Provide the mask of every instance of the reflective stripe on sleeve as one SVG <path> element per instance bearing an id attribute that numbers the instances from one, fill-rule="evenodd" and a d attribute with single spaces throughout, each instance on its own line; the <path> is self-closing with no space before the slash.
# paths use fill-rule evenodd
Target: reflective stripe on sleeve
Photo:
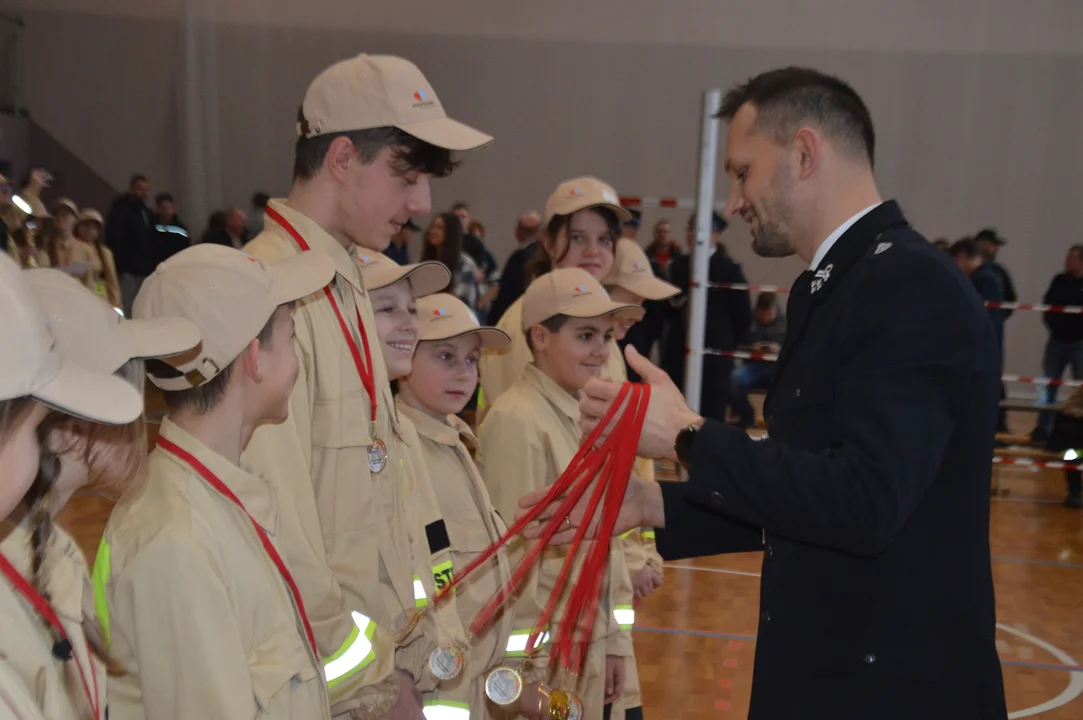
<path id="1" fill-rule="evenodd" d="M 655 529 L 653 528 L 643 528 L 640 534 L 641 539 L 646 540 L 655 540 L 656 536 Z"/>
<path id="2" fill-rule="evenodd" d="M 621 630 L 630 630 L 634 627 L 635 612 L 632 606 L 623 605 L 621 606 L 616 606 L 613 611 L 614 617 L 618 624 Z"/>
<path id="3" fill-rule="evenodd" d="M 525 657 L 528 640 L 533 631 L 533 628 L 515 630 L 510 634 L 506 648 L 506 656 L 519 657 Z M 549 642 L 550 637 L 548 630 L 548 626 L 546 626 L 535 642 L 534 650 Z"/>
<path id="4" fill-rule="evenodd" d="M 108 647 L 110 639 L 110 618 L 106 592 L 106 585 L 111 572 L 111 548 L 104 535 L 100 542 L 91 576 L 94 598 L 95 611 L 103 632 L 103 641 Z"/>
<path id="5" fill-rule="evenodd" d="M 324 660 L 324 669 L 328 687 L 332 688 L 362 670 L 376 658 L 372 640 L 377 625 L 363 614 L 355 611 L 351 614 L 355 626 L 345 641 L 332 656 Z"/>
<path id="6" fill-rule="evenodd" d="M 413 588 L 415 603 L 415 607 L 424 607 L 428 605 L 428 600 L 424 586 L 419 576 L 415 575 L 413 577 Z"/>
<path id="7" fill-rule="evenodd" d="M 469 705 L 465 703 L 457 702 L 446 700 L 426 700 L 424 704 L 423 713 L 427 720 L 469 720 L 470 714 Z"/>

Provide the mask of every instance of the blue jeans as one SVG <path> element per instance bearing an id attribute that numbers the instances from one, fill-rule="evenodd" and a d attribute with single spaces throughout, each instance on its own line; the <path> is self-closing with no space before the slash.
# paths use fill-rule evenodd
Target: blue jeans
<path id="1" fill-rule="evenodd" d="M 749 390 L 764 390 L 768 389 L 773 379 L 775 368 L 774 363 L 746 362 L 731 374 L 731 389 L 733 410 L 738 417 L 738 422 L 741 427 L 751 427 L 755 421 L 755 412 L 748 398 Z"/>
<path id="2" fill-rule="evenodd" d="M 1047 343 L 1043 357 L 1043 374 L 1050 379 L 1060 379 L 1067 368 L 1071 367 L 1072 377 L 1077 380 L 1083 379 L 1083 341 L 1071 342 L 1060 342 L 1050 339 Z M 1038 424 L 1040 429 L 1048 436 L 1052 429 L 1055 412 L 1041 412 Z M 1054 404 L 1057 400 L 1059 386 L 1051 385 L 1046 388 L 1045 404 Z"/>

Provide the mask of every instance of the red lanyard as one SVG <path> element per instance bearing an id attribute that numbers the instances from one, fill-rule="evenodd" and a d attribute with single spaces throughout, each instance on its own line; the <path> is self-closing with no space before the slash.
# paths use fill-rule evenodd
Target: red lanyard
<path id="1" fill-rule="evenodd" d="M 371 420 L 375 428 L 377 413 L 377 405 L 372 358 L 365 328 L 358 309 L 356 307 L 358 329 L 364 349 L 364 359 L 335 298 L 330 285 L 322 288 L 336 315 L 364 388 L 369 396 L 371 408 Z M 265 210 L 265 214 L 285 229 L 291 236 L 303 252 L 311 251 L 310 247 L 293 225 L 269 205 Z"/>
<path id="2" fill-rule="evenodd" d="M 90 673 L 85 672 L 83 664 L 58 616 L 47 600 L 16 569 L 4 556 L 0 553 L 0 571 L 6 576 L 13 586 L 34 608 L 41 617 L 47 621 L 63 640 L 71 646 L 71 655 L 75 662 L 95 720 L 99 719 L 100 699 L 98 683 L 91 664 Z M 89 683 L 87 677 L 89 673 L 90 679 Z"/>
<path id="3" fill-rule="evenodd" d="M 187 464 L 200 475 L 211 486 L 241 509 L 249 519 L 266 552 L 277 568 L 285 581 L 293 597 L 309 642 L 317 659 L 320 657 L 313 631 L 310 625 L 299 590 L 285 563 L 267 535 L 257 521 L 249 514 L 240 500 L 215 474 L 195 457 L 166 438 L 159 436 L 156 443 L 161 449 Z"/>

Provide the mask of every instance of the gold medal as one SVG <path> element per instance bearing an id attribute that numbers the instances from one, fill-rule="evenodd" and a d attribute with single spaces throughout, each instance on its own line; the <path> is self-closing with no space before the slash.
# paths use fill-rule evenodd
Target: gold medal
<path id="1" fill-rule="evenodd" d="M 428 663 L 430 671 L 437 678 L 444 681 L 450 680 L 459 675 L 464 665 L 464 655 L 462 650 L 455 645 L 443 644 L 437 647 L 430 655 Z"/>
<path id="2" fill-rule="evenodd" d="M 403 612 L 398 615 L 392 623 L 391 630 L 395 637 L 396 644 L 402 644 L 417 626 L 425 611 L 418 609 L 411 609 Z"/>
<path id="3" fill-rule="evenodd" d="M 575 693 L 558 688 L 552 691 L 549 698 L 548 717 L 552 720 L 582 720 L 584 715 L 582 702 Z"/>
<path id="4" fill-rule="evenodd" d="M 503 666 L 493 669 L 486 678 L 485 691 L 488 698 L 498 705 L 507 706 L 516 702 L 520 697 L 523 687 L 522 675 L 516 670 L 510 667 Z"/>
<path id="5" fill-rule="evenodd" d="M 387 452 L 385 444 L 378 438 L 374 438 L 372 445 L 368 448 L 368 465 L 372 473 L 380 473 L 386 465 L 387 459 Z"/>

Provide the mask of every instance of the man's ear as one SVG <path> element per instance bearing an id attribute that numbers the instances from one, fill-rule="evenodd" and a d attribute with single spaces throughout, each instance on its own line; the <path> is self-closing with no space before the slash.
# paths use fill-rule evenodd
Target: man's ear
<path id="1" fill-rule="evenodd" d="M 819 166 L 823 149 L 821 136 L 811 127 L 802 127 L 797 132 L 794 138 L 793 147 L 794 158 L 798 172 L 798 178 L 804 180 L 811 176 Z"/>
<path id="2" fill-rule="evenodd" d="M 529 330 L 530 334 L 532 348 L 536 352 L 543 352 L 547 351 L 549 342 L 550 334 L 549 330 L 541 324 L 536 324 L 531 326 Z"/>
<path id="3" fill-rule="evenodd" d="M 333 140 L 328 148 L 324 161 L 324 167 L 334 178 L 340 182 L 346 181 L 352 163 L 358 160 L 356 150 L 352 142 L 346 136 L 338 136 Z"/>
<path id="4" fill-rule="evenodd" d="M 245 375 L 257 383 L 263 380 L 260 365 L 260 353 L 261 345 L 258 339 L 253 339 L 246 347 L 239 357 L 241 368 Z"/>

